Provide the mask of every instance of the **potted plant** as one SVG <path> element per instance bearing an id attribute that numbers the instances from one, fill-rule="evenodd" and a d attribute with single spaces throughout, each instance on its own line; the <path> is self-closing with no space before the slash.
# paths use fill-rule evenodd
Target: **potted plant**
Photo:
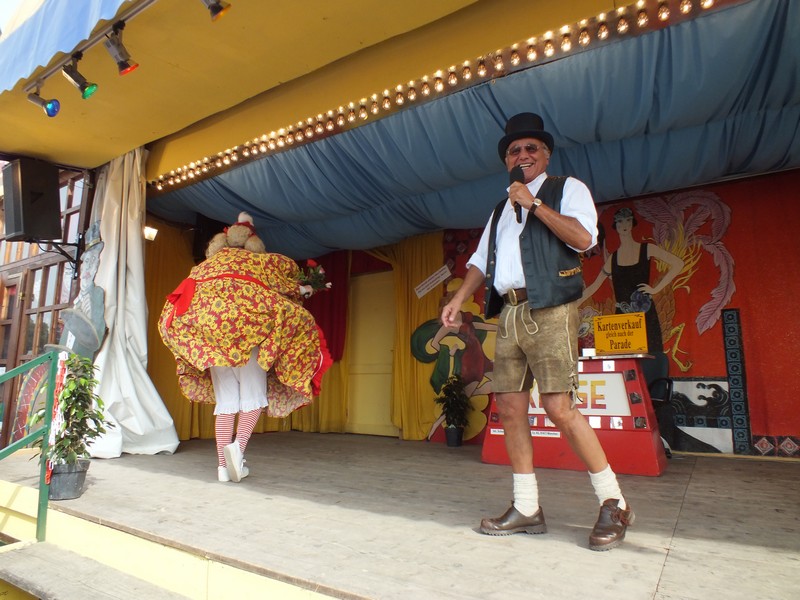
<path id="1" fill-rule="evenodd" d="M 463 431 L 468 423 L 468 413 L 472 408 L 469 398 L 465 391 L 465 384 L 459 375 L 450 375 L 434 400 L 441 406 L 445 424 L 445 431 L 448 447 L 461 446 L 463 438 Z"/>
<path id="2" fill-rule="evenodd" d="M 94 391 L 98 383 L 92 358 L 72 353 L 67 356 L 63 386 L 58 396 L 58 416 L 53 419 L 51 441 L 44 459 L 50 461 L 52 468 L 50 483 L 49 498 L 55 500 L 78 498 L 82 493 L 86 475 L 90 463 L 89 458 L 88 445 L 95 439 L 106 432 L 106 428 L 114 425 L 104 419 L 104 404 Z M 46 410 L 42 407 L 31 415 L 31 425 L 43 423 Z M 41 438 L 33 444 L 41 449 L 42 442 Z"/>

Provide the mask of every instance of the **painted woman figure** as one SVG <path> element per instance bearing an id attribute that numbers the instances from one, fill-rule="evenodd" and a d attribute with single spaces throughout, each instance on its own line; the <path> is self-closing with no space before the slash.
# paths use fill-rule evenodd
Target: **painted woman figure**
<path id="1" fill-rule="evenodd" d="M 647 332 L 648 350 L 651 354 L 663 354 L 663 343 L 660 323 L 653 297 L 673 281 L 683 269 L 684 261 L 655 244 L 638 242 L 633 239 L 632 231 L 637 222 L 630 208 L 624 207 L 614 213 L 614 227 L 620 237 L 620 246 L 608 257 L 594 282 L 585 288 L 581 301 L 584 301 L 593 295 L 607 278 L 611 278 L 615 299 L 616 313 L 644 312 Z M 668 270 L 656 284 L 650 285 L 651 259 L 660 260 L 668 266 Z"/>
<path id="2" fill-rule="evenodd" d="M 219 480 L 238 482 L 249 474 L 243 458 L 248 441 L 263 410 L 270 416 L 282 417 L 307 404 L 318 394 L 321 377 L 331 362 L 322 334 L 313 317 L 302 305 L 302 299 L 311 295 L 315 290 L 302 282 L 302 274 L 296 263 L 286 256 L 266 252 L 263 243 L 255 234 L 252 219 L 247 213 L 240 213 L 238 222 L 212 238 L 206 252 L 207 259 L 192 269 L 189 275 L 168 298 L 159 321 L 159 330 L 165 344 L 175 356 L 180 387 L 186 397 L 193 402 L 214 403 Z M 233 439 L 234 421 L 238 415 L 237 436 Z"/>

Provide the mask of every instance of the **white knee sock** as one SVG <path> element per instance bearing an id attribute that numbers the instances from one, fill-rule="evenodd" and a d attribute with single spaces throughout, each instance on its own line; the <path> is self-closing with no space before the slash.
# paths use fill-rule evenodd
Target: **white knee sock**
<path id="1" fill-rule="evenodd" d="M 604 470 L 597 473 L 589 473 L 594 490 L 601 505 L 608 499 L 619 499 L 618 507 L 622 509 L 626 509 L 626 504 L 624 499 L 615 474 L 609 464 Z"/>
<path id="2" fill-rule="evenodd" d="M 538 485 L 536 478 L 535 473 L 525 474 L 521 474 L 513 473 L 513 484 L 514 506 L 519 512 L 525 516 L 531 516 L 539 510 Z"/>

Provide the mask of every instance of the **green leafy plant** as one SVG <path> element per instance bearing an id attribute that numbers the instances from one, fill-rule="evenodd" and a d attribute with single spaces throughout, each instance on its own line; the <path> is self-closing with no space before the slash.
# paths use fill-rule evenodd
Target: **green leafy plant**
<path id="1" fill-rule="evenodd" d="M 98 381 L 95 377 L 95 367 L 91 358 L 70 353 L 65 363 L 66 369 L 63 387 L 58 397 L 59 409 L 63 418 L 55 434 L 55 443 L 49 446 L 46 458 L 54 464 L 74 464 L 80 459 L 89 458 L 88 445 L 95 439 L 106 432 L 106 427 L 113 427 L 113 423 L 104 420 L 103 401 L 95 392 Z M 42 407 L 31 415 L 30 422 L 32 426 L 44 422 L 46 410 Z M 41 450 L 42 442 L 40 437 L 33 445 Z"/>
<path id="2" fill-rule="evenodd" d="M 473 409 L 468 396 L 465 391 L 465 384 L 459 375 L 450 375 L 442 387 L 439 394 L 434 398 L 435 402 L 441 406 L 446 426 L 449 427 L 466 427 L 468 423 L 468 412 Z"/>

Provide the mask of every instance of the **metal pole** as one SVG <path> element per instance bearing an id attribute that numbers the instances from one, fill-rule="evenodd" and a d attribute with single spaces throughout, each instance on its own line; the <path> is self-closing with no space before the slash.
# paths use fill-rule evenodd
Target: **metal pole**
<path id="1" fill-rule="evenodd" d="M 58 352 L 51 351 L 50 365 L 48 377 L 48 391 L 46 397 L 45 417 L 42 429 L 43 436 L 41 450 L 39 489 L 36 530 L 36 537 L 39 542 L 45 542 L 48 504 L 49 500 L 49 485 L 46 478 L 47 470 L 47 456 L 49 447 L 50 431 L 52 424 L 53 408 L 55 397 L 55 389 L 58 366 Z"/>

